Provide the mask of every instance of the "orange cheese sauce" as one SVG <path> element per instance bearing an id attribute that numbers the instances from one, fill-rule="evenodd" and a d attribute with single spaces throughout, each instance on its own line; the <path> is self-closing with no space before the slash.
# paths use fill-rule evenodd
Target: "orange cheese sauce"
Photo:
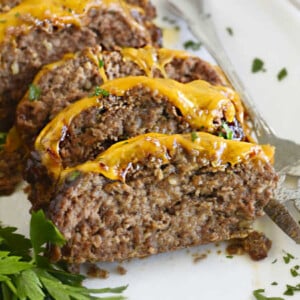
<path id="1" fill-rule="evenodd" d="M 228 140 L 203 132 L 196 132 L 198 133 L 179 135 L 170 135 L 151 133 L 135 137 L 124 142 L 120 142 L 115 144 L 98 156 L 95 160 L 87 162 L 72 168 L 65 169 L 61 174 L 61 181 L 74 171 L 99 173 L 109 179 L 114 180 L 125 181 L 127 172 L 132 165 L 141 161 L 150 156 L 155 157 L 165 163 L 169 162 L 177 147 L 181 147 L 187 150 L 196 153 L 201 157 L 205 157 L 209 160 L 211 165 L 217 168 L 224 166 L 228 163 L 233 165 L 254 159 L 259 159 L 266 162 L 272 162 L 275 150 L 270 146 L 261 146 L 254 144 L 243 142 Z"/>

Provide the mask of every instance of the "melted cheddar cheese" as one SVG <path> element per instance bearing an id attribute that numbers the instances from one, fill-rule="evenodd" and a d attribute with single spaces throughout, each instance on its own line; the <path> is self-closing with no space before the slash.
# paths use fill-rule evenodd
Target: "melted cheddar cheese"
<path id="1" fill-rule="evenodd" d="M 98 156 L 95 160 L 84 163 L 73 168 L 67 168 L 61 174 L 62 181 L 75 171 L 79 171 L 85 173 L 91 172 L 100 174 L 111 180 L 125 181 L 127 172 L 133 165 L 150 157 L 154 157 L 160 160 L 164 164 L 169 163 L 176 148 L 180 147 L 190 152 L 193 151 L 195 155 L 208 160 L 209 164 L 216 168 L 221 168 L 229 164 L 233 165 L 251 160 L 258 159 L 267 163 L 272 162 L 274 154 L 274 149 L 270 146 L 261 146 L 254 144 L 243 142 L 228 140 L 206 133 L 198 132 L 197 133 L 180 135 L 170 135 L 151 133 L 135 137 L 124 142 L 120 142 L 115 144 Z"/>
<path id="2" fill-rule="evenodd" d="M 233 103 L 238 96 L 228 88 L 222 87 L 215 87 L 206 82 L 200 80 L 187 84 L 183 84 L 170 79 L 152 78 L 140 76 L 137 77 L 129 77 L 112 80 L 105 83 L 100 87 L 105 90 L 110 94 L 122 97 L 129 90 L 140 85 L 160 94 L 166 97 L 169 102 L 180 110 L 186 121 L 190 123 L 192 127 L 198 129 L 203 128 L 210 132 L 215 132 L 219 125 L 215 124 L 214 121 L 219 118 L 223 118 L 229 122 L 233 121 L 235 117 L 243 124 L 243 113 L 237 114 Z M 102 106 L 101 97 L 95 97 L 85 98 L 74 103 L 59 113 L 42 131 L 36 140 L 35 146 L 36 150 L 40 152 L 44 163 L 54 174 L 58 174 L 62 167 L 60 152 L 60 143 L 65 137 L 74 118 L 83 111 L 95 106 L 101 108 Z"/>
<path id="3" fill-rule="evenodd" d="M 64 27 L 68 25 L 73 25 L 79 27 L 83 25 L 83 16 L 87 14 L 92 8 L 100 8 L 105 10 L 116 11 L 120 13 L 128 22 L 133 28 L 137 28 L 141 31 L 145 32 L 145 30 L 132 16 L 131 11 L 133 7 L 122 0 L 47 0 L 43 1 L 39 0 L 23 0 L 21 3 L 5 13 L 0 13 L 0 41 L 4 40 L 8 28 L 13 27 L 22 27 L 23 32 L 27 32 L 31 30 L 31 28 L 42 25 L 44 21 L 50 22 L 57 27 Z M 134 6 L 134 9 L 144 13 L 142 9 Z"/>

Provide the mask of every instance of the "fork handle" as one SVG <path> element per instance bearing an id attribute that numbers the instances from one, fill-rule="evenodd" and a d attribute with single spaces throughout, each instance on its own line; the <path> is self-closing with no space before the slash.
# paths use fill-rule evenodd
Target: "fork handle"
<path id="1" fill-rule="evenodd" d="M 268 136 L 273 136 L 274 132 L 269 126 L 259 112 L 254 104 L 254 103 L 249 94 L 246 90 L 235 69 L 222 46 L 217 44 L 216 42 L 216 46 L 212 47 L 209 43 L 204 40 L 203 44 L 205 45 L 207 49 L 227 76 L 228 80 L 238 93 L 243 101 L 249 115 L 253 124 L 256 134 L 260 141 L 268 139 Z"/>

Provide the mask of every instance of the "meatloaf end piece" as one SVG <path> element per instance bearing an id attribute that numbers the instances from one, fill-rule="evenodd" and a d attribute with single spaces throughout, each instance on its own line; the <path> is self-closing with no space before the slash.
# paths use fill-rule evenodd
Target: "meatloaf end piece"
<path id="1" fill-rule="evenodd" d="M 115 144 L 95 159 L 62 172 L 51 198 L 44 208 L 48 216 L 63 234 L 67 242 L 62 248 L 52 247 L 52 259 L 57 260 L 61 259 L 71 263 L 82 263 L 88 261 L 121 261 L 126 259 L 145 256 L 201 244 L 245 237 L 251 232 L 252 223 L 257 217 L 262 215 L 264 207 L 272 197 L 277 181 L 277 177 L 272 166 L 273 148 L 244 142 L 227 140 L 204 132 L 191 134 L 177 135 L 147 134 Z"/>
<path id="2" fill-rule="evenodd" d="M 22 2 L 0 16 L 6 22 L 0 23 L 0 51 L 1 55 L 0 88 L 0 131 L 8 130 L 13 124 L 16 105 L 23 96 L 34 76 L 43 65 L 59 59 L 66 53 L 77 51 L 89 46 L 102 45 L 103 48 L 110 50 L 122 47 L 142 47 L 148 44 L 160 45 L 161 41 L 160 30 L 151 21 L 142 8 L 130 5 L 122 0 L 100 1 L 87 0 L 70 2 L 68 7 L 64 7 L 64 0 L 50 0 L 44 1 L 28 0 Z"/>

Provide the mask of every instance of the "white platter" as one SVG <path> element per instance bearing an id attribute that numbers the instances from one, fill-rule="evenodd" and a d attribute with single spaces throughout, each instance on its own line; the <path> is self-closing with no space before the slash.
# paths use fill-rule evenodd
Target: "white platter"
<path id="1" fill-rule="evenodd" d="M 200 299 L 211 300 L 253 300 L 252 291 L 261 288 L 266 289 L 266 295 L 281 297 L 285 299 L 300 299 L 300 292 L 293 297 L 283 296 L 286 284 L 300 284 L 300 277 L 291 277 L 290 268 L 300 264 L 300 247 L 283 234 L 266 216 L 256 222 L 256 226 L 267 234 L 274 242 L 268 258 L 260 262 L 253 262 L 246 256 L 235 256 L 231 259 L 226 257 L 224 246 L 207 245 L 155 256 L 141 260 L 133 260 L 122 264 L 128 272 L 122 276 L 115 271 L 117 264 L 101 264 L 102 268 L 110 270 L 110 276 L 107 280 L 91 279 L 86 281 L 86 285 L 90 287 L 115 286 L 130 284 L 125 293 L 129 300 L 196 300 Z M 300 142 L 300 11 L 293 7 L 288 0 L 210 0 L 211 15 L 214 20 L 220 37 L 233 63 L 264 117 L 280 136 Z M 0 220 L 5 224 L 17 226 L 22 233 L 28 234 L 29 206 L 21 190 L 12 197 L 0 197 Z M 184 23 L 178 19 L 175 24 L 158 20 L 158 24 L 166 28 L 166 46 L 181 48 L 185 41 L 194 39 Z M 252 60 L 256 57 L 261 58 L 265 63 L 267 71 L 255 74 L 251 73 Z M 167 16 L 173 19 L 162 0 L 152 0 L 158 7 L 159 17 Z M 276 74 L 284 67 L 288 70 L 288 76 L 279 82 Z M 283 262 L 284 251 L 292 254 L 296 257 L 288 265 Z M 206 258 L 195 263 L 193 254 L 207 254 Z M 204 48 L 196 53 L 205 59 L 211 60 Z M 227 26 L 233 29 L 232 37 L 226 30 Z M 177 24 L 180 28 L 179 32 L 172 30 Z M 278 282 L 278 286 L 270 285 L 274 281 Z M 185 0 L 177 0 L 184 5 Z"/>

